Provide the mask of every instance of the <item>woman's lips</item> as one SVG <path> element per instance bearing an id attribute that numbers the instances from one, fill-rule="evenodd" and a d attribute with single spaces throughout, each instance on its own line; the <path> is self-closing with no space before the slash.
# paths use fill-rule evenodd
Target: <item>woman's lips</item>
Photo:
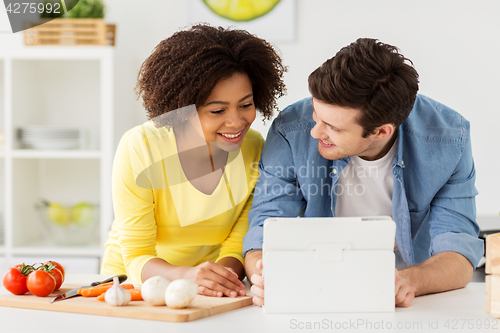
<path id="1" fill-rule="evenodd" d="M 236 143 L 240 141 L 243 137 L 244 131 L 243 129 L 242 131 L 229 133 L 217 133 L 218 135 L 223 141 L 232 143 Z"/>

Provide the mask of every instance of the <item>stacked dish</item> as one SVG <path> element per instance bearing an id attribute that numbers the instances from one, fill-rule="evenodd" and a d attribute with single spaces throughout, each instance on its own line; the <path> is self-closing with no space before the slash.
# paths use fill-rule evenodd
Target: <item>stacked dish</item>
<path id="1" fill-rule="evenodd" d="M 82 134 L 83 130 L 76 128 L 67 128 L 48 126 L 26 126 L 18 129 L 18 137 L 23 148 L 38 149 L 76 149 L 81 147 Z"/>
<path id="2" fill-rule="evenodd" d="M 4 245 L 4 226 L 3 217 L 0 213 L 0 245 Z"/>

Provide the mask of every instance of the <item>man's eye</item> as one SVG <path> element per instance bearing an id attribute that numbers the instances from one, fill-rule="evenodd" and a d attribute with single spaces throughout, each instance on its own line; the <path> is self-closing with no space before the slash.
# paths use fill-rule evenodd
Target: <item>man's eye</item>
<path id="1" fill-rule="evenodd" d="M 225 111 L 223 110 L 217 110 L 215 111 L 211 111 L 212 114 L 219 114 Z"/>
<path id="2" fill-rule="evenodd" d="M 330 129 L 335 132 L 339 132 L 339 130 L 334 128 L 331 126 L 329 126 Z"/>

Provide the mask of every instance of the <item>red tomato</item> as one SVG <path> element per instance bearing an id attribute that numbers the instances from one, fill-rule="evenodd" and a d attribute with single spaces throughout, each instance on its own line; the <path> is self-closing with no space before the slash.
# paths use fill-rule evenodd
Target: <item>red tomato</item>
<path id="1" fill-rule="evenodd" d="M 57 270 L 58 268 L 62 274 L 63 279 L 64 281 L 65 275 L 65 270 L 63 266 L 57 262 L 51 260 L 51 261 L 46 262 L 45 264 L 47 264 L 51 263 L 56 266 Z"/>
<path id="2" fill-rule="evenodd" d="M 51 275 L 55 278 L 56 283 L 54 291 L 55 290 L 59 290 L 62 284 L 64 279 L 62 274 L 60 270 L 56 268 L 54 268 L 48 273 Z"/>
<path id="3" fill-rule="evenodd" d="M 31 272 L 32 266 L 28 266 L 24 265 L 17 265 L 7 270 L 4 275 L 3 280 L 3 284 L 5 288 L 10 292 L 16 295 L 21 295 L 25 294 L 28 290 L 27 285 L 27 275 Z M 31 267 L 31 269 L 25 268 L 26 267 Z"/>
<path id="4" fill-rule="evenodd" d="M 36 296 L 43 297 L 47 296 L 54 291 L 56 285 L 56 281 L 54 277 L 47 272 L 42 270 L 36 270 L 29 274 L 27 281 L 27 287 L 30 292 Z"/>

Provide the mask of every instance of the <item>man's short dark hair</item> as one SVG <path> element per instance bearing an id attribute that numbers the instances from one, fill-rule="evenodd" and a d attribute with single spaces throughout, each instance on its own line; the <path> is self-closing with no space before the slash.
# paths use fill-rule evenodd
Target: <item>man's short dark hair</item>
<path id="1" fill-rule="evenodd" d="M 343 48 L 332 58 L 328 60 L 308 76 L 309 89 L 313 97 L 325 103 L 345 107 L 360 109 L 362 114 L 357 120 L 364 130 L 363 137 L 374 133 L 374 129 L 384 124 L 393 124 L 397 127 L 405 121 L 413 107 L 418 89 L 419 77 L 411 61 L 400 54 L 398 48 L 381 42 L 375 39 L 361 38 Z"/>

